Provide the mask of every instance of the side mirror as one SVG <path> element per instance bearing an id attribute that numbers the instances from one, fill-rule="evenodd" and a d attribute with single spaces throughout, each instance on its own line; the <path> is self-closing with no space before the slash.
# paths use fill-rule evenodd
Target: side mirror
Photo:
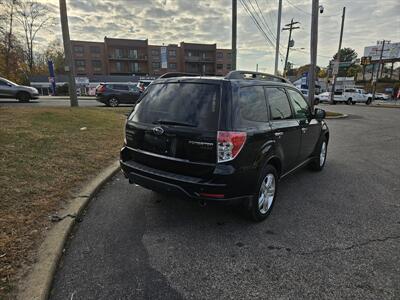
<path id="1" fill-rule="evenodd" d="M 316 120 L 320 121 L 324 119 L 325 119 L 326 115 L 326 114 L 325 110 L 319 108 L 315 108 L 314 115 Z"/>

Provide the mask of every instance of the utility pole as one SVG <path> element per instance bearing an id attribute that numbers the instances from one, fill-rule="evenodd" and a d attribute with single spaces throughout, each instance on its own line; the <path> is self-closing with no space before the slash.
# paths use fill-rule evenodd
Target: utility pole
<path id="1" fill-rule="evenodd" d="M 258 62 L 256 65 L 256 72 L 258 72 Z"/>
<path id="2" fill-rule="evenodd" d="M 281 23 L 282 5 L 282 0 L 279 0 L 278 11 L 277 29 L 276 42 L 276 46 L 275 61 L 275 65 L 274 74 L 277 75 L 278 75 L 278 71 L 279 55 L 280 41 Z"/>
<path id="3" fill-rule="evenodd" d="M 345 13 L 346 7 L 343 7 L 342 18 L 341 29 L 340 33 L 339 46 L 337 54 L 336 63 L 338 67 L 337 71 L 338 69 L 339 71 L 340 63 L 340 53 L 342 45 L 343 33 L 344 29 Z M 339 74 L 333 74 L 333 82 L 331 92 L 331 96 L 330 94 L 331 100 L 330 98 L 332 104 L 334 100 L 334 94 L 336 83 L 337 75 Z"/>
<path id="4" fill-rule="evenodd" d="M 315 91 L 315 74 L 317 62 L 317 57 L 318 35 L 318 22 L 319 4 L 319 0 L 313 0 L 312 3 L 311 31 L 310 52 L 310 61 L 311 59 L 310 66 L 308 76 L 308 92 L 309 104 L 313 112 L 314 103 Z"/>
<path id="5" fill-rule="evenodd" d="M 380 43 L 382 43 L 382 47 L 380 51 L 380 57 L 376 74 L 376 77 L 374 81 L 373 82 L 373 91 L 372 100 L 375 100 L 375 96 L 376 92 L 377 81 L 379 78 L 379 77 L 381 66 L 383 62 L 383 55 L 384 51 L 389 51 L 384 49 L 386 43 L 390 43 L 390 41 L 384 40 Z"/>
<path id="6" fill-rule="evenodd" d="M 289 30 L 289 34 L 287 50 L 285 61 L 283 76 L 286 76 L 288 60 L 290 47 L 294 46 L 293 45 L 291 38 L 292 36 L 292 31 L 301 27 L 297 26 L 295 27 L 293 26 L 300 23 L 298 22 L 294 22 L 292 18 L 291 23 L 285 25 L 285 28 L 281 29 L 284 31 Z"/>
<path id="7" fill-rule="evenodd" d="M 236 70 L 237 54 L 237 0 L 232 0 L 232 45 L 232 70 Z"/>
<path id="8" fill-rule="evenodd" d="M 74 73 L 74 67 L 72 58 L 72 54 L 70 38 L 69 32 L 67 12 L 66 4 L 66 0 L 59 0 L 60 10 L 60 15 L 62 30 L 63 42 L 64 46 L 65 58 L 65 70 L 68 76 L 69 84 L 69 89 L 70 103 L 71 107 L 78 107 L 78 99 L 77 99 L 75 82 Z"/>

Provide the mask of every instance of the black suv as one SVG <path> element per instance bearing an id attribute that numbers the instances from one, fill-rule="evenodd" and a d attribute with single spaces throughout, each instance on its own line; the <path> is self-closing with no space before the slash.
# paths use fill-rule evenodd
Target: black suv
<path id="1" fill-rule="evenodd" d="M 102 83 L 96 87 L 96 100 L 107 105 L 108 106 L 115 107 L 121 104 L 135 104 L 139 98 L 141 94 L 140 90 L 137 86 L 137 84 L 131 83 Z"/>
<path id="2" fill-rule="evenodd" d="M 283 78 L 267 74 L 241 71 L 232 71 L 225 78 L 217 77 L 172 77 L 165 76 L 153 82 L 139 100 L 126 122 L 126 139 L 120 155 L 121 168 L 129 181 L 158 192 L 169 192 L 203 201 L 217 201 L 242 200 L 252 218 L 257 221 L 265 219 L 271 212 L 276 196 L 279 180 L 299 167 L 308 165 L 314 170 L 321 171 L 325 165 L 329 135 L 328 127 L 324 121 L 325 112 L 318 108 L 312 111 L 301 92 Z"/>

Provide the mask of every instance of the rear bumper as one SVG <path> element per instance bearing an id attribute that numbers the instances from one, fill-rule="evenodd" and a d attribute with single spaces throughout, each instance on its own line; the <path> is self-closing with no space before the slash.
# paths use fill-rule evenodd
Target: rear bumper
<path id="1" fill-rule="evenodd" d="M 206 181 L 201 178 L 177 174 L 149 167 L 131 160 L 125 161 L 121 159 L 120 162 L 121 168 L 126 178 L 128 178 L 130 183 L 135 183 L 148 189 L 160 192 L 173 194 L 181 197 L 199 200 L 221 202 L 239 202 L 250 197 L 251 193 L 246 192 L 246 189 L 238 183 L 237 176 L 233 175 L 227 177 L 224 183 L 218 177 Z"/>

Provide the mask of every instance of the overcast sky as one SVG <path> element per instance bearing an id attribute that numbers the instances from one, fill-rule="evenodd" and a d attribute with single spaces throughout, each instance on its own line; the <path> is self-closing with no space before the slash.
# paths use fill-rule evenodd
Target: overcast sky
<path id="1" fill-rule="evenodd" d="M 103 41 L 104 36 L 117 38 L 144 39 L 148 38 L 150 44 L 190 42 L 205 43 L 217 43 L 217 47 L 229 48 L 231 41 L 231 0 L 67 0 L 71 39 L 95 41 Z M 358 54 L 362 56 L 364 46 L 373 45 L 380 39 L 385 39 L 400 43 L 400 0 L 319 0 L 325 8 L 319 19 L 319 34 L 318 65 L 326 66 L 331 56 L 337 51 L 342 9 L 346 5 L 346 15 L 343 46 L 355 48 Z M 238 65 L 240 69 L 254 70 L 257 62 L 261 71 L 273 72 L 274 50 L 266 41 L 238 0 Z M 292 18 L 300 23 L 301 29 L 294 31 L 295 49 L 291 52 L 289 60 L 296 65 L 302 65 L 309 62 L 309 48 L 311 0 L 283 0 L 282 25 L 289 23 Z M 278 0 L 251 0 L 243 0 L 257 8 L 257 2 L 264 15 L 265 20 L 271 28 L 272 33 L 265 31 L 272 40 L 276 34 L 277 12 Z M 40 34 L 39 41 L 42 45 L 49 41 L 49 34 L 60 38 L 61 32 L 59 24 Z M 37 0 L 51 5 L 58 20 L 58 0 Z M 287 43 L 288 31 L 281 33 L 281 44 L 285 47 Z M 285 54 L 285 48 L 281 49 L 282 58 Z M 280 69 L 284 65 L 281 60 Z"/>

